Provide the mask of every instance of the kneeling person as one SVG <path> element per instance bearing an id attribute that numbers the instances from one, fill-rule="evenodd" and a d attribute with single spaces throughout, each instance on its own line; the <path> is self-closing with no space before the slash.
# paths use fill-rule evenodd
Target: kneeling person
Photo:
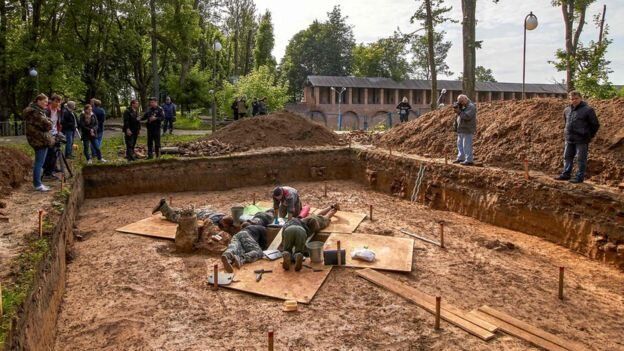
<path id="1" fill-rule="evenodd" d="M 229 245 L 222 255 L 221 259 L 225 270 L 231 274 L 233 271 L 233 267 L 240 268 L 243 264 L 255 262 L 263 257 L 263 249 L 266 249 L 267 244 L 266 233 L 266 228 L 261 225 L 250 225 L 246 223 L 242 225 L 245 227 L 233 236 Z"/>
<path id="2" fill-rule="evenodd" d="M 302 220 L 297 218 L 293 218 L 284 224 L 282 233 L 283 243 L 283 250 L 282 254 L 283 258 L 283 269 L 288 270 L 293 259 L 295 263 L 295 271 L 299 271 L 301 269 L 303 261 L 305 249 L 305 245 L 309 237 L 313 236 L 314 234 Z"/>

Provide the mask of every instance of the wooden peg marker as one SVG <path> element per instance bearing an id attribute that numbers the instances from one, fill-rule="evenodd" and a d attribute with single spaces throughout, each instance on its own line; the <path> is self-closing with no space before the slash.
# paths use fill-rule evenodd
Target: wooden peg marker
<path id="1" fill-rule="evenodd" d="M 172 196 L 169 196 L 169 205 L 172 206 L 173 206 L 172 200 Z"/>
<path id="2" fill-rule="evenodd" d="M 337 242 L 337 265 L 340 266 L 342 265 L 342 258 L 340 250 L 341 250 L 341 243 L 339 239 Z"/>
<path id="3" fill-rule="evenodd" d="M 268 349 L 269 351 L 273 351 L 274 349 L 274 332 L 272 326 L 268 331 Z"/>
<path id="4" fill-rule="evenodd" d="M 436 296 L 436 302 L 435 321 L 435 330 L 439 330 L 440 328 L 440 321 L 441 303 L 441 298 L 440 296 Z"/>
<path id="5" fill-rule="evenodd" d="M 324 197 L 327 197 L 327 184 L 328 183 L 324 182 Z"/>
<path id="6" fill-rule="evenodd" d="M 442 222 L 439 223 L 440 229 L 440 247 L 442 248 L 446 247 L 444 245 L 444 223 Z"/>
<path id="7" fill-rule="evenodd" d="M 2 318 L 3 314 L 3 309 L 2 292 L 2 287 L 0 283 L 0 318 Z"/>
<path id="8" fill-rule="evenodd" d="M 213 269 L 213 290 L 218 290 L 218 272 L 219 272 L 218 268 L 218 264 L 214 264 Z"/>
<path id="9" fill-rule="evenodd" d="M 253 198 L 252 196 L 253 201 L 253 205 L 257 204 L 256 203 L 256 193 L 253 193 Z"/>
<path id="10" fill-rule="evenodd" d="M 371 205 L 373 204 L 369 205 L 369 220 L 372 221 L 373 221 L 373 205 Z"/>
<path id="11" fill-rule="evenodd" d="M 39 237 L 41 238 L 43 235 L 43 215 L 44 213 L 43 209 L 39 209 L 38 212 L 38 229 Z"/>
<path id="12" fill-rule="evenodd" d="M 444 157 L 444 161 L 445 165 L 448 165 L 448 158 L 446 154 Z"/>
<path id="13" fill-rule="evenodd" d="M 564 267 L 559 267 L 559 285 L 558 296 L 560 300 L 563 300 L 564 298 L 564 292 L 563 294 L 564 288 Z"/>
<path id="14" fill-rule="evenodd" d="M 524 164 L 525 179 L 529 180 L 530 178 L 529 173 L 529 169 L 528 160 L 525 158 L 523 162 Z"/>
<path id="15" fill-rule="evenodd" d="M 392 147 L 389 147 L 389 155 L 392 156 Z"/>

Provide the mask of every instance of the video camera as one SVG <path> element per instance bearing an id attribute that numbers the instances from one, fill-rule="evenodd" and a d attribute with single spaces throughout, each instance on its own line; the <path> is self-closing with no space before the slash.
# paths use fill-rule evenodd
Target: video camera
<path id="1" fill-rule="evenodd" d="M 67 142 L 66 136 L 63 133 L 59 132 L 54 136 L 55 138 L 55 146 L 59 146 L 62 144 L 66 144 Z"/>

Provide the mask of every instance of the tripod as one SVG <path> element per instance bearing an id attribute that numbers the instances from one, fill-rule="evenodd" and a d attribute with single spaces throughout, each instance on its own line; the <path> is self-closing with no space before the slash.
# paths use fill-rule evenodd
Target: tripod
<path id="1" fill-rule="evenodd" d="M 64 154 L 65 153 L 61 151 L 60 143 L 58 143 L 55 147 L 55 154 L 58 165 L 59 164 L 61 172 L 64 176 L 66 169 L 69 176 L 70 178 L 73 177 L 73 171 Z"/>

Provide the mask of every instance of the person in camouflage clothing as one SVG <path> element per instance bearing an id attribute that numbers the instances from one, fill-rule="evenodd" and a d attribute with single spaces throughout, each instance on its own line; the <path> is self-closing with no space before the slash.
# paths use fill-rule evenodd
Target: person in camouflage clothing
<path id="1" fill-rule="evenodd" d="M 52 127 L 52 123 L 46 116 L 45 109 L 48 103 L 48 97 L 44 94 L 39 94 L 36 98 L 34 102 L 29 105 L 23 112 L 23 119 L 25 127 L 25 132 L 28 143 L 35 150 L 35 156 L 33 168 L 33 185 L 35 190 L 44 192 L 50 190 L 50 188 L 42 184 L 41 179 L 43 170 L 43 166 L 49 148 L 55 145 L 56 141 L 51 133 Z"/>
<path id="2" fill-rule="evenodd" d="M 259 225 L 250 225 L 247 223 L 243 223 L 244 228 L 233 236 L 227 248 L 222 255 L 221 259 L 225 270 L 231 274 L 233 271 L 233 267 L 240 268 L 243 264 L 255 262 L 263 257 L 263 249 L 267 249 L 266 227 Z"/>
<path id="3" fill-rule="evenodd" d="M 336 213 L 340 209 L 339 204 L 336 203 L 322 210 L 315 214 L 311 214 L 303 219 L 301 220 L 308 228 L 312 234 L 316 234 L 330 225 L 331 219 Z"/>
<path id="4" fill-rule="evenodd" d="M 239 227 L 235 225 L 233 219 L 231 217 L 207 207 L 201 207 L 203 208 L 194 209 L 197 219 L 202 221 L 205 223 L 211 223 L 219 227 L 219 229 L 233 235 L 239 231 Z M 157 206 L 154 207 L 152 214 L 159 212 L 170 222 L 178 223 L 182 209 L 170 206 L 163 197 L 159 202 Z"/>

